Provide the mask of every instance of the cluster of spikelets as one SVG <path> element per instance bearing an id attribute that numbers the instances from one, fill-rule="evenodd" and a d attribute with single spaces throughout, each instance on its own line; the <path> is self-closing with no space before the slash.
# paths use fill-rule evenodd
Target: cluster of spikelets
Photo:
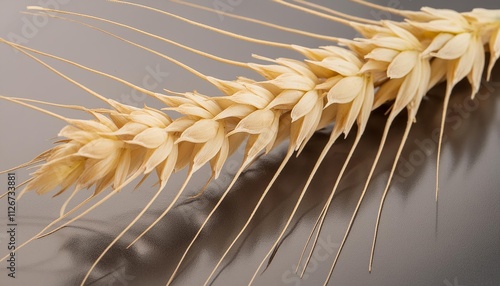
<path id="1" fill-rule="evenodd" d="M 357 123 L 357 137 L 351 154 L 364 131 L 372 110 L 388 102 L 392 104 L 377 159 L 384 145 L 385 138 L 394 118 L 406 108 L 408 115 L 407 135 L 414 120 L 420 104 L 427 91 L 439 82 L 446 81 L 445 109 L 453 86 L 465 77 L 472 84 L 472 97 L 478 91 L 485 63 L 485 50 L 491 54 L 487 72 L 489 77 L 494 64 L 500 55 L 500 11 L 477 9 L 465 14 L 449 10 L 424 8 L 420 12 L 396 11 L 407 19 L 403 22 L 382 21 L 377 24 L 349 21 L 349 24 L 365 38 L 351 40 L 339 39 L 340 46 L 327 46 L 319 48 L 291 47 L 308 59 L 303 61 L 281 58 L 274 60 L 261 57 L 267 64 L 246 64 L 266 79 L 258 81 L 245 78 L 229 81 L 205 77 L 225 94 L 219 97 L 212 97 L 193 92 L 171 95 L 149 93 L 166 104 L 167 108 L 182 115 L 174 120 L 163 111 L 148 107 L 134 108 L 107 99 L 114 109 L 86 110 L 95 117 L 91 120 L 64 119 L 69 123 L 58 135 L 64 138 L 58 145 L 43 153 L 26 165 L 44 162 L 33 175 L 22 192 L 33 190 L 44 195 L 60 186 L 59 194 L 75 185 L 75 192 L 96 186 L 91 199 L 110 186 L 117 192 L 133 180 L 156 172 L 160 185 L 162 190 L 173 172 L 189 167 L 188 175 L 185 183 L 172 203 L 155 223 L 164 216 L 179 197 L 194 172 L 209 162 L 215 180 L 220 173 L 227 158 L 246 141 L 245 155 L 241 168 L 236 177 L 262 153 L 266 153 L 285 140 L 289 140 L 289 150 L 282 166 L 295 151 L 300 152 L 316 130 L 334 123 L 330 140 L 316 166 L 316 170 L 327 151 L 341 134 L 348 135 Z M 277 246 L 300 203 L 300 199 L 280 236 L 269 253 Z M 333 196 L 334 190 L 322 214 L 322 221 Z M 76 208 L 68 212 L 61 211 L 61 219 L 73 212 Z M 314 175 L 314 170 L 302 193 L 302 197 Z M 266 190 L 264 197 L 280 171 L 281 167 Z M 18 99 L 9 100 L 28 105 L 25 101 Z M 221 202 L 232 185 L 222 195 Z M 24 49 L 20 46 L 10 43 L 15 48 Z M 406 137 L 401 141 L 401 152 Z M 130 227 L 132 223 L 107 249 Z"/>
<path id="2" fill-rule="evenodd" d="M 293 47 L 309 59 L 302 61 L 282 58 L 275 60 L 267 59 L 275 64 L 247 64 L 264 77 L 267 81 L 254 81 L 246 78 L 230 81 L 208 78 L 227 96 L 214 98 L 195 93 L 185 93 L 183 97 L 156 94 L 168 107 L 185 116 L 175 120 L 170 119 L 165 113 L 151 108 L 140 109 L 115 103 L 120 109 L 105 111 L 110 119 L 95 111 L 96 119 L 90 121 L 74 120 L 58 134 L 69 139 L 40 156 L 48 162 L 34 174 L 34 179 L 27 185 L 27 189 L 36 189 L 40 193 L 46 193 L 61 184 L 63 190 L 75 183 L 86 189 L 95 183 L 101 191 L 112 183 L 117 187 L 139 168 L 145 175 L 158 167 L 162 169 L 167 161 L 175 166 L 172 170 L 179 170 L 189 164 L 193 172 L 210 161 L 214 174 L 219 173 L 227 157 L 245 139 L 237 134 L 249 135 L 245 162 L 251 162 L 263 149 L 268 152 L 285 138 L 289 138 L 291 148 L 297 150 L 305 145 L 315 131 L 335 121 L 334 135 L 348 134 L 356 121 L 362 131 L 372 110 L 389 101 L 394 101 L 391 112 L 395 116 L 408 107 L 413 117 L 423 97 L 432 86 L 446 78 L 451 89 L 460 80 L 467 76 L 473 87 L 473 95 L 478 91 L 485 62 L 484 45 L 488 44 L 491 54 L 488 75 L 500 53 L 500 21 L 492 11 L 480 10 L 462 14 L 453 11 L 425 8 L 420 12 L 408 13 L 409 20 L 403 23 L 384 21 L 378 26 L 352 23 L 353 27 L 363 34 L 365 39 L 341 40 L 349 49 L 333 46 L 312 49 L 298 46 Z M 168 179 L 168 170 L 163 173 L 158 169 L 160 181 Z"/>

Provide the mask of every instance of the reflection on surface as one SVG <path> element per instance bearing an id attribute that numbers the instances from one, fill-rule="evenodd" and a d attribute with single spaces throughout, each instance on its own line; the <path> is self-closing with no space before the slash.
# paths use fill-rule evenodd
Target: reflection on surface
<path id="1" fill-rule="evenodd" d="M 437 132 L 441 116 L 443 86 L 437 87 L 423 103 L 405 148 L 384 209 L 372 274 L 368 274 L 367 267 L 377 208 L 406 120 L 403 115 L 395 122 L 368 194 L 331 280 L 331 285 L 444 285 L 457 281 L 462 285 L 495 285 L 500 277 L 496 270 L 500 262 L 498 234 L 498 210 L 500 178 L 495 174 L 500 166 L 498 152 L 500 123 L 498 109 L 500 102 L 500 73 L 497 67 L 492 82 L 484 85 L 475 100 L 470 100 L 470 89 L 466 83 L 461 83 L 453 94 L 448 117 L 442 160 L 441 195 L 437 215 L 434 200 L 434 178 L 437 141 L 432 134 Z M 304 243 L 330 191 L 353 141 L 353 136 L 338 142 L 328 155 L 313 181 L 294 222 L 270 266 L 256 281 L 257 285 L 320 285 L 325 278 L 360 194 L 380 140 L 382 127 L 385 123 L 384 108 L 374 112 L 364 137 L 350 164 L 331 207 L 315 253 L 304 279 L 300 280 L 293 272 Z M 179 205 L 142 239 L 130 249 L 125 248 L 162 210 L 152 211 L 110 250 L 92 273 L 87 285 L 164 285 L 190 240 L 224 190 L 224 183 L 212 183 L 202 197 L 192 200 L 187 199 Z M 273 187 L 247 230 L 219 269 L 212 285 L 245 285 L 284 224 L 322 148 L 328 139 L 328 129 L 316 134 L 300 156 L 291 160 Z M 287 146 L 283 146 L 269 155 L 262 157 L 247 170 L 222 204 L 188 255 L 174 284 L 181 285 L 199 285 L 205 280 L 214 265 L 244 223 L 283 158 Z M 125 212 L 109 221 L 82 221 L 34 244 L 39 248 L 59 248 L 44 258 L 37 258 L 44 263 L 26 265 L 21 271 L 35 283 L 46 279 L 51 283 L 37 285 L 77 285 L 98 255 L 137 212 Z M 25 262 L 38 253 L 19 252 Z M 130 206 L 120 206 L 120 210 L 141 208 L 130 201 Z M 31 227 L 39 228 L 43 223 L 39 222 Z"/>

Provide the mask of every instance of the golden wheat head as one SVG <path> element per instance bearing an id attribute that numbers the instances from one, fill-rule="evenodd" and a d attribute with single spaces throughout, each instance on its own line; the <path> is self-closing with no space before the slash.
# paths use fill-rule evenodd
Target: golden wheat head
<path id="1" fill-rule="evenodd" d="M 418 11 L 403 11 L 386 8 L 356 0 L 362 4 L 394 13 L 406 18 L 402 21 L 374 21 L 353 17 L 330 9 L 330 15 L 306 7 L 320 8 L 316 4 L 300 1 L 302 5 L 281 1 L 276 2 L 310 13 L 315 13 L 351 27 L 361 34 L 364 38 L 346 39 L 316 35 L 232 14 L 226 15 L 239 19 L 337 42 L 333 45 L 311 48 L 245 37 L 204 25 L 158 9 L 131 2 L 112 1 L 140 9 L 149 9 L 213 31 L 244 40 L 294 50 L 306 59 L 300 60 L 285 58 L 272 59 L 255 55 L 259 63 L 244 63 L 218 57 L 121 23 L 84 14 L 32 6 L 28 10 L 64 20 L 76 22 L 174 62 L 217 87 L 223 95 L 210 96 L 195 92 L 161 94 L 144 89 L 124 80 L 65 59 L 5 40 L 0 40 L 102 100 L 111 107 L 99 109 L 76 108 L 92 115 L 92 120 L 66 118 L 36 106 L 51 103 L 1 96 L 6 100 L 41 111 L 65 121 L 67 125 L 60 131 L 57 145 L 17 168 L 23 168 L 42 163 L 32 174 L 22 193 L 34 191 L 40 194 L 55 192 L 54 196 L 73 190 L 61 209 L 60 216 L 18 249 L 35 239 L 52 233 L 80 218 L 101 204 L 139 177 L 139 185 L 154 171 L 158 179 L 158 191 L 131 223 L 119 234 L 94 263 L 82 282 L 84 284 L 90 273 L 104 255 L 134 224 L 149 208 L 164 188 L 172 173 L 188 168 L 187 177 L 171 202 L 164 211 L 132 244 L 163 218 L 179 200 L 193 174 L 205 165 L 210 164 L 213 179 L 217 179 L 226 161 L 241 145 L 245 144 L 243 161 L 236 175 L 188 246 L 167 284 L 171 284 L 189 250 L 215 211 L 232 188 L 241 173 L 263 153 L 267 153 L 284 141 L 289 141 L 287 154 L 243 227 L 218 261 L 206 282 L 208 284 L 223 260 L 249 224 L 273 184 L 293 154 L 299 154 L 317 130 L 333 124 L 330 137 L 306 183 L 292 212 L 248 284 L 252 284 L 259 270 L 278 247 L 323 159 L 341 135 L 347 136 L 356 129 L 355 141 L 302 253 L 301 261 L 315 230 L 321 228 L 344 171 L 364 132 L 372 111 L 387 103 L 391 104 L 384 132 L 362 194 L 326 280 L 326 285 L 335 266 L 385 145 L 386 138 L 395 118 L 406 109 L 407 123 L 379 208 L 370 261 L 371 268 L 381 212 L 400 155 L 423 99 L 428 91 L 438 83 L 446 81 L 437 163 L 438 170 L 446 111 L 453 87 L 466 77 L 472 87 L 472 98 L 478 92 L 485 65 L 489 79 L 494 65 L 500 56 L 500 10 L 475 9 L 466 13 L 426 7 Z M 238 78 L 234 80 L 224 80 L 206 75 L 168 56 L 89 24 L 80 20 L 91 19 L 122 27 L 181 47 L 215 60 L 253 70 L 265 79 Z M 39 58 L 52 58 L 122 83 L 157 99 L 164 104 L 160 108 L 127 106 L 102 96 L 63 74 Z M 86 199 L 67 212 L 66 207 L 75 194 L 86 189 L 94 189 Z M 56 225 L 89 203 L 90 207 L 66 222 Z M 174 2 L 213 12 L 210 8 L 181 1 Z M 95 197 L 109 188 L 109 194 L 95 203 Z M 174 111 L 178 115 L 174 120 L 162 110 Z M 304 264 L 302 276 L 312 255 L 312 249 Z M 438 197 L 438 172 L 436 178 L 436 201 Z M 490 52 L 490 62 L 486 63 L 485 52 Z M 319 230 L 312 244 L 318 241 Z"/>

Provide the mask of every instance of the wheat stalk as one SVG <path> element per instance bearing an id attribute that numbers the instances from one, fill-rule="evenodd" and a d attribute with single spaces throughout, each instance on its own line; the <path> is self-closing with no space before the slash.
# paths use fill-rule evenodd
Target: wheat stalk
<path id="1" fill-rule="evenodd" d="M 166 41 L 215 60 L 251 69 L 263 76 L 266 80 L 240 79 L 229 81 L 207 76 L 167 56 L 88 24 L 83 24 L 178 64 L 216 86 L 225 95 L 213 98 L 196 92 L 167 95 L 151 92 L 113 76 L 58 57 L 4 40 L 0 41 L 22 52 L 110 105 L 111 109 L 80 109 L 92 115 L 93 120 L 80 120 L 63 117 L 32 105 L 48 103 L 5 97 L 0 98 L 36 109 L 63 120 L 68 124 L 58 135 L 64 138 L 58 145 L 19 167 L 25 167 L 44 162 L 32 175 L 22 193 L 29 191 L 45 194 L 60 186 L 59 195 L 74 185 L 74 191 L 62 207 L 60 217 L 19 248 L 35 239 L 52 233 L 80 218 L 104 202 L 139 176 L 146 177 L 155 170 L 160 184 L 158 190 L 150 201 L 134 219 L 107 247 L 94 263 L 82 282 L 82 286 L 93 269 L 104 255 L 144 214 L 162 191 L 172 173 L 188 167 L 188 172 L 184 183 L 167 208 L 131 245 L 141 237 L 169 212 L 181 196 L 194 173 L 209 162 L 212 170 L 212 180 L 217 178 L 226 160 L 242 143 L 246 141 L 245 156 L 238 172 L 187 248 L 167 284 L 171 284 L 186 255 L 202 230 L 241 174 L 261 153 L 268 153 L 285 139 L 289 140 L 288 152 L 245 224 L 215 266 L 206 283 L 210 281 L 223 260 L 249 224 L 269 190 L 292 155 L 300 153 L 315 131 L 333 123 L 334 128 L 286 223 L 251 279 L 250 285 L 268 257 L 277 249 L 323 159 L 340 135 L 348 136 L 355 123 L 357 127 L 356 139 L 301 255 L 300 262 L 315 230 L 314 246 L 339 183 L 352 155 L 361 139 L 372 110 L 387 102 L 392 104 L 379 148 L 362 193 L 326 280 L 327 284 L 367 190 L 393 121 L 403 110 L 407 110 L 407 123 L 380 205 L 376 222 L 369 268 L 371 272 L 378 227 L 384 202 L 399 158 L 422 100 L 428 90 L 441 81 L 447 81 L 438 151 L 437 173 L 442 142 L 445 114 L 453 87 L 466 76 L 472 86 L 472 97 L 478 91 L 485 62 L 485 45 L 491 54 L 487 72 L 488 79 L 494 64 L 500 56 L 500 23 L 498 11 L 479 9 L 466 13 L 427 8 L 415 12 L 393 10 L 358 1 L 378 9 L 385 9 L 405 17 L 406 21 L 367 21 L 333 11 L 336 15 L 328 15 L 284 1 L 276 1 L 288 6 L 325 17 L 350 26 L 362 34 L 364 38 L 351 40 L 328 37 L 345 47 L 333 46 L 311 48 L 244 37 L 197 23 L 161 10 L 126 1 L 112 1 L 165 14 L 198 26 L 245 40 L 295 50 L 307 58 L 302 61 L 285 58 L 271 59 L 255 55 L 266 64 L 236 62 L 208 54 L 123 24 L 79 13 L 29 6 L 34 11 L 62 14 L 107 22 Z M 174 120 L 161 111 L 150 107 L 136 108 L 107 99 L 51 67 L 33 54 L 54 58 L 127 85 L 158 99 L 181 116 Z M 49 229 L 88 203 L 108 187 L 113 188 L 109 194 L 80 214 L 60 226 Z M 64 210 L 75 193 L 95 186 L 93 194 L 69 211 Z M 438 197 L 439 172 L 436 176 L 436 201 Z M 312 249 L 303 268 L 303 274 L 312 255 Z"/>

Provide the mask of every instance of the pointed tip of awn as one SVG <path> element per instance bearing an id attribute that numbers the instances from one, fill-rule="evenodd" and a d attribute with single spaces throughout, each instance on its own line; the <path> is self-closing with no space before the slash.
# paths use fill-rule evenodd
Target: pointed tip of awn
<path id="1" fill-rule="evenodd" d="M 359 106 L 372 105 L 358 99 L 366 94 L 349 94 L 350 90 L 345 88 L 333 91 L 336 83 L 327 88 L 322 88 L 333 81 L 329 77 L 350 78 L 362 75 L 379 76 L 376 84 L 369 82 L 372 89 L 378 88 L 379 95 L 386 101 L 393 101 L 382 138 L 361 195 L 325 283 L 329 281 L 379 160 L 394 119 L 405 107 L 418 109 L 412 105 L 428 90 L 421 90 L 428 84 L 415 72 L 422 69 L 420 64 L 433 58 L 450 62 L 446 70 L 438 70 L 440 78 L 448 81 L 443 110 L 436 168 L 436 204 L 438 199 L 440 154 L 447 106 L 454 85 L 472 72 L 464 69 L 468 53 L 460 53 L 460 48 L 445 42 L 431 47 L 435 31 L 425 31 L 425 21 L 449 19 L 445 11 L 423 8 L 419 12 L 401 11 L 360 0 L 351 0 L 363 5 L 411 18 L 400 23 L 362 19 L 331 10 L 331 15 L 279 0 L 272 1 L 312 14 L 346 24 L 363 33 L 369 39 L 337 40 L 348 47 L 340 50 L 324 47 L 315 49 L 247 37 L 212 27 L 148 6 L 120 0 L 107 0 L 147 9 L 173 17 L 193 25 L 242 40 L 270 46 L 292 49 L 305 55 L 309 59 L 303 62 L 284 58 L 273 59 L 253 54 L 253 58 L 267 62 L 265 64 L 243 63 L 225 59 L 196 50 L 197 53 L 224 63 L 248 67 L 266 76 L 265 82 L 244 78 L 228 81 L 205 75 L 174 59 L 98 28 L 102 32 L 153 53 L 175 63 L 216 86 L 226 96 L 213 98 L 197 93 L 181 93 L 166 91 L 179 97 L 164 95 L 147 90 L 121 79 L 83 66 L 76 63 L 1 39 L 0 41 L 15 48 L 61 76 L 109 104 L 115 109 L 102 112 L 86 110 L 94 115 L 94 121 L 86 121 L 69 119 L 29 103 L 45 103 L 0 96 L 0 98 L 31 108 L 63 120 L 78 130 L 65 130 L 72 138 L 59 141 L 59 146 L 16 168 L 31 166 L 46 159 L 64 175 L 68 172 L 64 167 L 65 159 L 76 157 L 82 160 L 106 160 L 112 152 L 127 152 L 116 155 L 119 161 L 130 155 L 131 149 L 144 151 L 142 164 L 134 170 L 128 167 L 129 161 L 120 161 L 112 168 L 89 174 L 89 167 L 81 172 L 90 181 L 61 182 L 60 194 L 68 189 L 67 183 L 76 183 L 75 190 L 61 207 L 60 216 L 29 241 L 51 234 L 79 218 L 103 203 L 137 177 L 144 176 L 137 186 L 155 169 L 159 174 L 159 193 L 166 185 L 167 179 L 174 170 L 190 166 L 185 181 L 173 200 L 156 221 L 137 237 L 127 248 L 143 236 L 172 208 L 186 188 L 194 172 L 210 161 L 211 166 L 224 164 L 228 151 L 231 139 L 242 134 L 249 137 L 243 161 L 235 176 L 188 246 L 167 283 L 172 282 L 186 255 L 208 221 L 245 169 L 257 159 L 259 154 L 266 153 L 276 146 L 274 140 L 280 136 L 290 138 L 287 155 L 269 183 L 246 224 L 217 263 L 205 284 L 209 282 L 220 264 L 253 217 L 261 202 L 296 149 L 300 155 L 309 137 L 301 126 L 311 126 L 326 117 L 329 123 L 337 122 L 330 138 L 318 159 L 282 231 L 250 280 L 251 285 L 267 259 L 274 255 L 310 184 L 326 154 L 337 138 L 343 133 L 346 138 L 354 122 L 368 117 Z M 166 105 L 165 109 L 181 112 L 180 121 L 173 120 L 146 106 L 141 109 L 126 106 L 102 96 L 64 75 L 29 53 L 51 57 L 114 80 L 159 99 Z M 359 128 L 357 136 L 330 195 L 310 235 L 299 261 L 299 265 L 316 228 L 317 233 L 301 274 L 305 272 L 335 192 L 364 128 Z M 380 205 L 376 223 L 369 266 L 371 273 L 375 246 L 382 209 L 397 163 L 415 115 L 408 111 L 408 124 L 393 165 Z M 49 230 L 57 223 L 87 203 L 110 185 L 112 190 L 108 195 L 68 222 Z M 68 212 L 66 208 L 75 193 L 92 185 L 100 186 L 93 195 Z M 324 107 L 320 112 L 305 112 L 314 109 L 301 99 L 312 91 L 317 92 L 318 102 Z M 55 162 L 46 155 L 72 145 L 76 144 L 79 149 Z M 193 133 L 189 126 L 203 120 L 211 127 L 217 126 L 214 136 L 208 127 Z M 257 120 L 247 122 L 250 115 L 263 110 L 275 121 Z M 95 262 L 87 273 L 82 285 L 105 253 L 133 224 L 132 222 L 108 247 Z M 244 105 L 229 117 L 220 116 L 226 107 Z M 179 152 L 179 159 L 156 151 L 169 149 L 173 143 L 175 152 Z M 37 6 L 27 6 L 28 10 L 71 13 Z M 209 182 L 216 178 L 221 169 L 213 167 L 213 174 L 197 197 L 202 194 Z M 302 1 L 294 1 L 329 12 L 324 7 Z M 467 22 L 463 34 L 479 27 Z M 47 181 L 43 174 L 35 173 L 33 180 Z M 19 197 L 36 184 L 29 181 Z M 42 186 L 35 191 L 42 193 L 49 192 L 48 187 Z M 276 132 L 264 133 L 260 130 L 276 127 Z M 327 107 L 333 104 L 337 109 L 329 115 Z M 95 182 L 90 179 L 100 175 L 105 176 Z M 416 61 L 408 53 L 420 55 Z M 284 132 L 278 129 L 281 124 L 288 129 Z M 359 59 L 350 58 L 347 53 L 356 55 Z M 245 128 L 237 128 L 244 119 Z M 386 52 L 372 53 L 375 48 Z M 485 29 L 476 33 L 492 33 Z M 493 61 L 487 74 L 489 80 Z M 216 146 L 226 143 L 226 149 Z M 191 157 L 191 162 L 179 160 Z M 89 18 L 94 16 L 72 13 Z M 469 35 L 464 35 L 459 39 L 466 40 Z M 292 83 L 282 79 L 294 78 Z M 168 138 L 163 142 L 157 138 Z M 201 152 L 203 159 L 197 158 Z"/>

